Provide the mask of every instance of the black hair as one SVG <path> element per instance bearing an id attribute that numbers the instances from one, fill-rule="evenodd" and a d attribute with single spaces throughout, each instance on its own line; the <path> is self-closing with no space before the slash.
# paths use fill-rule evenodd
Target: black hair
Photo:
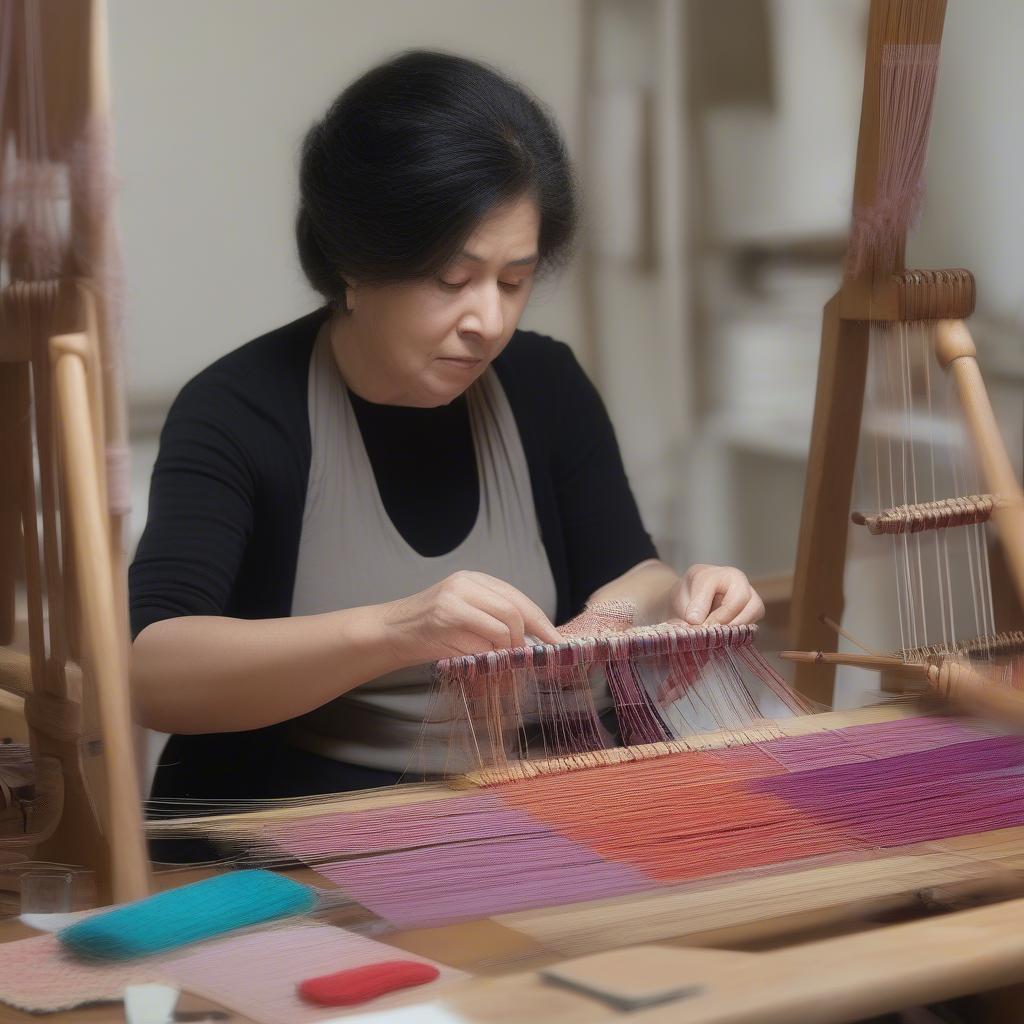
<path id="1" fill-rule="evenodd" d="M 536 201 L 540 216 L 539 271 L 561 263 L 570 252 L 577 220 L 576 187 L 565 147 L 552 118 L 533 97 L 495 71 L 470 59 L 429 51 L 408 51 L 372 69 L 349 86 L 304 137 L 300 171 L 300 205 L 296 227 L 300 263 L 312 287 L 333 303 L 343 302 L 347 282 L 357 280 L 379 283 L 418 279 L 436 274 L 457 254 L 480 220 L 503 203 L 528 194 Z"/>

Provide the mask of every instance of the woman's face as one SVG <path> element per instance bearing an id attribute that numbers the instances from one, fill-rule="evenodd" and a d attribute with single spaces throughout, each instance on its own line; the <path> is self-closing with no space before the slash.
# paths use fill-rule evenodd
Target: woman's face
<path id="1" fill-rule="evenodd" d="M 502 206 L 485 217 L 467 241 L 460 255 L 434 279 L 383 285 L 352 284 L 348 293 L 349 314 L 336 319 L 332 338 L 336 359 L 349 387 L 366 400 L 383 404 L 432 407 L 449 403 L 469 387 L 506 346 L 520 319 L 531 291 L 538 257 L 539 214 L 534 200 L 525 197 Z"/>

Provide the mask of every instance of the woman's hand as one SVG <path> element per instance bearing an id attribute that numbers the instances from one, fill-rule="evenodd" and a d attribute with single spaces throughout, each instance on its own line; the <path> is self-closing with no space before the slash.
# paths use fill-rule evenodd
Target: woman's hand
<path id="1" fill-rule="evenodd" d="M 744 573 L 736 568 L 699 564 L 690 567 L 672 590 L 670 597 L 670 614 L 681 618 L 691 625 L 734 625 L 754 623 L 765 614 L 764 604 Z"/>
<path id="2" fill-rule="evenodd" d="M 547 643 L 558 643 L 563 640 L 542 610 L 531 600 L 506 582 L 479 572 L 459 571 L 426 590 L 383 606 L 387 641 L 402 665 L 411 666 L 449 657 L 523 645 L 527 634 Z"/>

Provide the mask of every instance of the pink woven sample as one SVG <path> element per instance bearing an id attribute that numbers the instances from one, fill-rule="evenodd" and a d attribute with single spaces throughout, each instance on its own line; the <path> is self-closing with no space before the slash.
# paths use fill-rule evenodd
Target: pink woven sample
<path id="1" fill-rule="evenodd" d="M 91 964 L 66 953 L 54 934 L 47 934 L 32 938 L 0 944 L 0 1000 L 19 1009 L 34 1012 L 55 1011 L 98 1002 L 120 1001 L 124 988 L 129 985 L 168 980 L 159 963 L 149 960 L 126 963 Z"/>
<path id="2" fill-rule="evenodd" d="M 620 632 L 635 626 L 639 614 L 635 603 L 622 601 L 607 601 L 585 606 L 584 610 L 573 619 L 559 627 L 559 632 L 565 637 L 597 636 L 613 632 Z"/>
<path id="3" fill-rule="evenodd" d="M 428 990 L 465 977 L 464 973 L 402 951 L 396 958 L 395 948 L 330 925 L 309 923 L 269 928 L 202 945 L 168 963 L 167 971 L 184 990 L 209 998 L 261 1024 L 306 1024 L 338 1018 L 338 1007 L 313 1007 L 298 996 L 297 987 L 302 980 L 350 968 L 399 959 L 434 965 L 441 971 L 437 980 L 416 989 L 415 999 L 423 999 Z M 366 1005 L 369 1010 L 410 999 L 409 993 L 396 993 Z"/>

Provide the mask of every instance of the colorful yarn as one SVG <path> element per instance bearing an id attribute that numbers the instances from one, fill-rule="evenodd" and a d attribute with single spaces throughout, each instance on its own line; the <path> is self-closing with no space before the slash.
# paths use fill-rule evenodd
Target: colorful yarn
<path id="1" fill-rule="evenodd" d="M 302 981 L 298 987 L 299 996 L 308 1002 L 323 1006 L 348 1006 L 361 1004 L 394 991 L 422 985 L 438 979 L 440 972 L 437 968 L 429 964 L 412 961 L 390 961 L 339 971 L 335 973 Z"/>
<path id="2" fill-rule="evenodd" d="M 306 822 L 294 838 L 282 826 L 274 837 L 279 849 L 297 854 L 371 910 L 400 927 L 420 926 L 605 898 L 817 859 L 869 855 L 875 850 L 1024 825 L 1024 736 L 992 736 L 960 721 L 924 717 L 790 736 L 710 750 L 692 750 L 509 782 L 463 797 L 332 817 L 325 829 Z"/>
<path id="3" fill-rule="evenodd" d="M 80 956 L 93 959 L 129 959 L 160 953 L 241 928 L 311 911 L 318 901 L 314 890 L 289 878 L 262 869 L 228 873 L 150 897 L 80 921 L 58 933 L 59 942 Z"/>

